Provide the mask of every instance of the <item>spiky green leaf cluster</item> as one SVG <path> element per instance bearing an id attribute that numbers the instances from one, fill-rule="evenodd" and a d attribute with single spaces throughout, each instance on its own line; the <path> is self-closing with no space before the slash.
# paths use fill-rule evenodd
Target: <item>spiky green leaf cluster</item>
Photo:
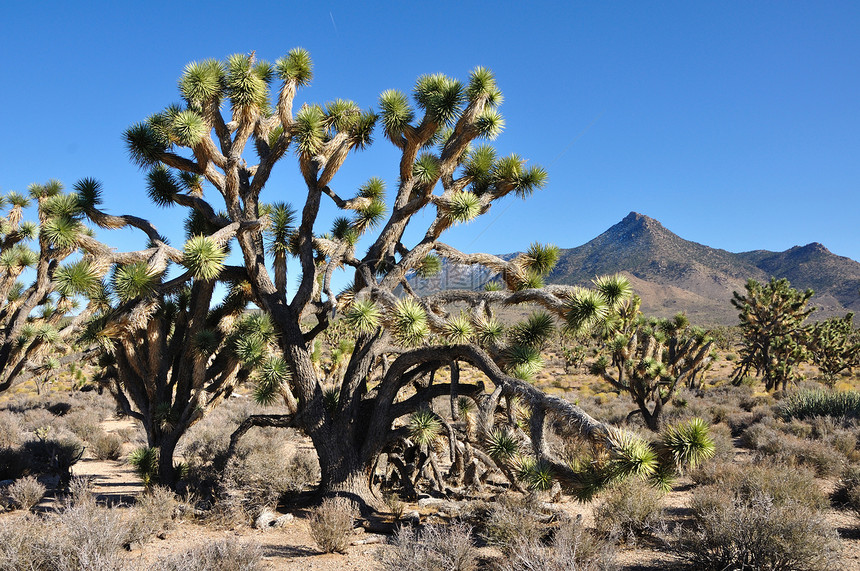
<path id="1" fill-rule="evenodd" d="M 438 275 L 442 270 L 442 261 L 440 257 L 432 254 L 429 254 L 423 258 L 420 263 L 415 269 L 417 275 L 422 278 L 429 278 Z"/>
<path id="2" fill-rule="evenodd" d="M 606 299 L 598 292 L 593 290 L 582 289 L 573 293 L 568 299 L 565 305 L 567 326 L 570 330 L 576 333 L 581 333 L 585 332 L 606 318 L 610 312 L 610 306 Z"/>
<path id="3" fill-rule="evenodd" d="M 548 313 L 544 311 L 536 311 L 528 317 L 526 321 L 516 324 L 509 332 L 509 337 L 512 344 L 538 348 L 539 349 L 545 345 L 555 332 L 555 319 Z"/>
<path id="4" fill-rule="evenodd" d="M 179 90 L 188 105 L 194 109 L 201 110 L 208 101 L 220 102 L 225 85 L 224 69 L 221 63 L 213 59 L 208 59 L 201 62 L 192 62 L 186 65 L 179 83 Z"/>
<path id="5" fill-rule="evenodd" d="M 714 455 L 715 451 L 715 444 L 709 433 L 708 425 L 701 418 L 694 418 L 666 428 L 663 433 L 662 438 L 663 445 L 669 450 L 676 465 L 682 467 L 696 468 L 698 464 Z"/>
<path id="6" fill-rule="evenodd" d="M 428 185 L 434 182 L 438 179 L 440 172 L 440 166 L 437 157 L 429 153 L 422 153 L 416 160 L 413 166 L 412 172 L 413 176 L 418 183 L 424 185 Z"/>
<path id="7" fill-rule="evenodd" d="M 458 81 L 441 74 L 419 76 L 413 92 L 414 98 L 419 107 L 424 110 L 431 121 L 443 125 L 449 125 L 454 122 L 459 115 L 465 96 L 463 85 Z"/>
<path id="8" fill-rule="evenodd" d="M 154 292 L 160 280 L 160 276 L 152 272 L 146 262 L 135 263 L 118 266 L 113 273 L 112 280 L 113 289 L 117 296 L 124 302 L 129 300 L 148 296 Z"/>
<path id="9" fill-rule="evenodd" d="M 493 72 L 487 68 L 479 66 L 474 69 L 470 74 L 469 83 L 466 92 L 467 97 L 470 102 L 476 102 L 479 98 L 484 98 L 489 106 L 494 107 L 502 104 L 502 95 L 497 85 Z"/>
<path id="10" fill-rule="evenodd" d="M 486 437 L 485 442 L 485 448 L 490 457 L 499 462 L 506 463 L 514 459 L 519 452 L 520 448 L 519 441 L 511 431 L 501 427 L 494 427 Z"/>
<path id="11" fill-rule="evenodd" d="M 282 357 L 278 355 L 270 355 L 263 360 L 257 374 L 257 383 L 253 393 L 253 397 L 256 402 L 263 405 L 270 405 L 274 404 L 286 385 L 289 381 L 292 375 L 287 361 Z"/>
<path id="12" fill-rule="evenodd" d="M 423 307 L 415 300 L 407 297 L 398 301 L 391 312 L 390 327 L 394 336 L 402 345 L 409 346 L 418 345 L 426 339 L 430 332 L 426 313 Z"/>
<path id="13" fill-rule="evenodd" d="M 295 211 L 290 204 L 282 202 L 277 202 L 270 205 L 266 205 L 261 209 L 263 214 L 269 215 L 270 225 L 266 228 L 267 246 L 271 252 L 285 254 L 290 251 L 290 238 L 294 231 L 293 225 L 295 217 Z"/>
<path id="14" fill-rule="evenodd" d="M 475 322 L 475 334 L 479 342 L 484 346 L 493 346 L 500 343 L 504 334 L 504 326 L 494 317 L 482 317 Z"/>
<path id="15" fill-rule="evenodd" d="M 302 48 L 293 48 L 288 55 L 278 59 L 275 64 L 275 71 L 282 80 L 295 82 L 296 86 L 305 86 L 309 84 L 313 78 L 313 64 L 309 52 Z"/>
<path id="16" fill-rule="evenodd" d="M 448 318 L 445 322 L 442 329 L 442 334 L 450 343 L 461 344 L 470 342 L 474 333 L 474 329 L 471 320 L 468 315 L 464 313 L 460 313 L 459 315 Z"/>
<path id="17" fill-rule="evenodd" d="M 326 117 L 324 111 L 319 106 L 313 105 L 304 105 L 296 115 L 293 131 L 293 136 L 300 154 L 308 156 L 316 154 L 321 150 L 326 138 Z"/>
<path id="18" fill-rule="evenodd" d="M 553 269 L 559 260 L 560 252 L 557 246 L 551 244 L 543 245 L 535 242 L 530 245 L 528 250 L 522 259 L 523 266 L 528 270 L 533 271 L 542 276 L 548 275 Z"/>
<path id="19" fill-rule="evenodd" d="M 345 315 L 346 321 L 350 328 L 360 333 L 365 334 L 373 333 L 379 326 L 381 321 L 381 315 L 377 306 L 370 300 L 358 300 L 351 304 Z"/>
<path id="20" fill-rule="evenodd" d="M 171 170 L 161 165 L 157 165 L 148 172 L 147 177 L 147 192 L 149 199 L 157 205 L 163 207 L 172 206 L 174 203 L 174 197 L 179 191 L 179 183 Z"/>
<path id="21" fill-rule="evenodd" d="M 444 216 L 452 223 L 464 223 L 472 220 L 480 213 L 481 207 L 481 202 L 479 197 L 472 192 L 464 191 L 454 193 L 443 207 Z"/>
<path id="22" fill-rule="evenodd" d="M 380 95 L 379 100 L 380 114 L 385 135 L 392 140 L 397 140 L 414 119 L 414 113 L 407 99 L 406 95 L 399 91 L 395 90 L 387 90 Z"/>
<path id="23" fill-rule="evenodd" d="M 186 242 L 184 249 L 183 265 L 191 271 L 196 278 L 206 280 L 215 279 L 223 269 L 226 252 L 213 239 L 206 236 L 197 235 L 193 237 Z"/>
<path id="24" fill-rule="evenodd" d="M 62 266 L 55 273 L 54 277 L 55 289 L 60 295 L 68 297 L 79 295 L 89 296 L 98 293 L 101 283 L 98 275 L 88 260 L 83 259 L 76 262 Z"/>
<path id="25" fill-rule="evenodd" d="M 233 113 L 250 108 L 257 108 L 264 109 L 267 105 L 268 90 L 266 80 L 268 76 L 267 68 L 255 66 L 253 59 L 250 55 L 242 54 L 234 54 L 228 57 L 226 64 L 226 77 L 225 81 L 226 93 L 230 99 Z"/>
<path id="26" fill-rule="evenodd" d="M 410 417 L 408 427 L 410 436 L 418 445 L 432 446 L 439 437 L 442 429 L 442 425 L 435 413 L 427 409 L 421 409 L 414 412 Z"/>
<path id="27" fill-rule="evenodd" d="M 634 476 L 644 479 L 649 477 L 655 473 L 659 464 L 658 455 L 647 441 L 635 434 L 627 431 L 615 430 L 609 436 L 611 443 L 610 452 L 612 471 L 619 478 Z"/>
<path id="28" fill-rule="evenodd" d="M 512 345 L 504 349 L 503 358 L 507 371 L 516 378 L 528 381 L 533 380 L 534 376 L 542 370 L 544 365 L 540 352 L 536 347 L 524 345 Z"/>

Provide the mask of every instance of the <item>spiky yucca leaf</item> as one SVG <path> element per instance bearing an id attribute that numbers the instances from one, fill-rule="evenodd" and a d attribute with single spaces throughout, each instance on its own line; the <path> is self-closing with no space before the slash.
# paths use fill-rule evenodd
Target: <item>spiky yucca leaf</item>
<path id="1" fill-rule="evenodd" d="M 396 139 L 400 137 L 405 129 L 414 120 L 414 114 L 408 102 L 406 95 L 399 91 L 395 90 L 387 90 L 380 95 L 379 100 L 379 104 L 384 132 L 391 139 Z"/>
<path id="2" fill-rule="evenodd" d="M 186 65 L 179 83 L 180 92 L 187 103 L 196 109 L 201 109 L 204 104 L 211 100 L 219 100 L 222 94 L 224 78 L 224 70 L 220 62 L 212 58 L 201 62 L 192 62 Z"/>
<path id="3" fill-rule="evenodd" d="M 336 385 L 323 386 L 322 393 L 323 403 L 324 407 L 330 416 L 332 416 L 337 412 L 340 402 L 340 388 Z"/>
<path id="4" fill-rule="evenodd" d="M 17 192 L 12 191 L 7 194 L 4 198 L 13 208 L 25 208 L 29 207 L 31 202 L 28 198 L 21 194 Z"/>
<path id="5" fill-rule="evenodd" d="M 235 54 L 228 57 L 226 68 L 226 92 L 231 101 L 231 105 L 234 112 L 253 107 L 265 107 L 267 94 L 267 86 L 265 81 L 256 73 L 252 64 L 252 58 L 245 54 Z"/>
<path id="6" fill-rule="evenodd" d="M 613 274 L 615 275 L 600 276 L 594 279 L 595 290 L 601 294 L 611 308 L 616 308 L 620 303 L 629 299 L 633 294 L 633 290 L 628 278 L 620 274 Z"/>
<path id="7" fill-rule="evenodd" d="M 536 311 L 528 317 L 526 321 L 519 323 L 512 328 L 509 334 L 511 340 L 513 344 L 540 348 L 550 339 L 555 331 L 555 319 L 548 313 L 544 311 Z"/>
<path id="8" fill-rule="evenodd" d="M 394 335 L 401 344 L 409 346 L 421 343 L 429 334 L 429 330 L 426 313 L 422 306 L 416 301 L 411 298 L 404 298 L 399 300 L 393 309 L 391 317 L 391 328 Z"/>
<path id="9" fill-rule="evenodd" d="M 413 165 L 412 172 L 413 176 L 419 184 L 430 184 L 438 178 L 440 172 L 438 159 L 434 155 L 427 153 L 422 153 L 416 160 Z"/>
<path id="10" fill-rule="evenodd" d="M 460 82 L 440 74 L 419 76 L 414 89 L 414 97 L 418 105 L 425 110 L 430 119 L 439 124 L 448 125 L 452 123 L 460 113 L 461 106 L 464 100 L 463 86 Z"/>
<path id="11" fill-rule="evenodd" d="M 174 203 L 174 197 L 179 191 L 179 185 L 171 170 L 161 165 L 159 165 L 150 170 L 147 176 L 147 192 L 149 199 L 157 205 L 163 207 L 172 206 Z"/>
<path id="12" fill-rule="evenodd" d="M 435 413 L 427 409 L 421 409 L 414 412 L 410 417 L 408 427 L 411 438 L 420 445 L 432 446 L 441 434 L 442 426 Z"/>
<path id="13" fill-rule="evenodd" d="M 317 106 L 303 106 L 296 116 L 294 130 L 294 135 L 299 152 L 304 155 L 313 155 L 320 151 L 325 140 L 325 133 L 326 119 L 323 110 Z"/>
<path id="14" fill-rule="evenodd" d="M 275 403 L 280 395 L 285 384 L 287 383 L 291 376 L 288 364 L 282 357 L 275 355 L 270 355 L 262 361 L 262 364 L 259 369 L 257 382 L 253 394 L 254 401 L 263 405 L 271 405 Z"/>
<path id="15" fill-rule="evenodd" d="M 277 60 L 275 64 L 275 69 L 279 77 L 285 81 L 293 81 L 298 86 L 305 86 L 309 84 L 313 77 L 313 64 L 309 52 L 302 48 L 293 48 L 288 55 Z"/>
<path id="16" fill-rule="evenodd" d="M 487 107 L 478 115 L 475 121 L 475 126 L 478 131 L 478 136 L 486 139 L 493 140 L 501 133 L 505 126 L 505 121 L 501 113 L 496 109 Z"/>
<path id="17" fill-rule="evenodd" d="M 208 135 L 209 127 L 200 115 L 193 111 L 188 110 L 178 113 L 173 119 L 171 125 L 171 133 L 177 142 L 181 145 L 187 147 L 193 147 L 200 143 L 203 138 Z"/>
<path id="18" fill-rule="evenodd" d="M 203 358 L 207 358 L 216 352 L 221 343 L 221 335 L 216 331 L 212 329 L 203 329 L 196 332 L 192 341 L 192 344 L 196 352 Z"/>
<path id="19" fill-rule="evenodd" d="M 715 452 L 715 444 L 709 433 L 708 424 L 700 418 L 693 418 L 687 421 L 666 428 L 662 436 L 663 445 L 671 452 L 673 459 L 678 466 L 686 466 L 693 469 L 701 462 L 713 456 Z"/>
<path id="20" fill-rule="evenodd" d="M 41 227 L 40 235 L 43 240 L 52 245 L 55 249 L 68 251 L 76 248 L 84 229 L 83 225 L 78 221 L 68 217 L 54 217 L 44 222 Z"/>
<path id="21" fill-rule="evenodd" d="M 488 190 L 492 182 L 492 174 L 496 158 L 496 153 L 495 149 L 487 145 L 480 145 L 468 152 L 464 158 L 463 164 L 464 174 L 471 181 L 470 185 L 473 192 L 479 196 Z"/>
<path id="22" fill-rule="evenodd" d="M 471 339 L 474 333 L 473 325 L 468 315 L 462 313 L 446 320 L 442 333 L 448 341 L 455 344 L 468 343 Z"/>
<path id="23" fill-rule="evenodd" d="M 159 449 L 154 447 L 141 447 L 134 450 L 129 456 L 129 462 L 145 487 L 149 488 L 158 482 Z"/>
<path id="24" fill-rule="evenodd" d="M 215 279 L 223 269 L 226 255 L 225 251 L 213 240 L 206 236 L 199 235 L 193 237 L 186 242 L 184 249 L 183 265 L 191 271 L 196 278 L 207 280 Z"/>
<path id="25" fill-rule="evenodd" d="M 159 280 L 159 276 L 152 273 L 146 262 L 140 262 L 129 264 L 119 267 L 114 271 L 113 278 L 113 287 L 114 291 L 121 301 L 128 301 L 135 298 L 147 296 L 154 292 Z"/>
<path id="26" fill-rule="evenodd" d="M 516 195 L 521 198 L 526 198 L 536 191 L 545 187 L 548 180 L 548 173 L 543 167 L 537 166 L 532 166 L 521 173 L 515 185 Z"/>
<path id="27" fill-rule="evenodd" d="M 512 460 L 518 455 L 520 447 L 517 438 L 508 430 L 496 426 L 487 436 L 485 440 L 485 447 L 490 457 L 499 462 L 506 463 Z"/>
<path id="28" fill-rule="evenodd" d="M 610 311 L 610 307 L 605 298 L 598 292 L 591 290 L 579 290 L 570 297 L 566 304 L 566 319 L 568 328 L 572 331 L 578 333 L 583 333 L 606 318 Z"/>
<path id="29" fill-rule="evenodd" d="M 670 492 L 677 480 L 678 475 L 674 468 L 671 464 L 660 463 L 655 472 L 647 480 L 656 488 L 663 492 Z"/>
<path id="30" fill-rule="evenodd" d="M 102 203 L 102 187 L 100 182 L 92 178 L 84 178 L 77 182 L 73 187 L 79 203 L 80 207 L 86 209 L 94 208 Z"/>
<path id="31" fill-rule="evenodd" d="M 99 287 L 100 283 L 99 277 L 88 260 L 83 259 L 74 263 L 65 265 L 61 267 L 55 272 L 54 279 L 56 290 L 60 295 L 69 297 L 75 295 L 83 295 L 87 296 L 95 293 Z"/>
<path id="32" fill-rule="evenodd" d="M 504 288 L 502 284 L 497 280 L 491 280 L 484 284 L 484 291 L 490 292 L 495 291 L 502 291 Z"/>
<path id="33" fill-rule="evenodd" d="M 440 257 L 432 254 L 429 254 L 423 258 L 420 263 L 415 269 L 417 275 L 422 278 L 428 278 L 439 274 L 442 270 L 442 261 Z"/>
<path id="34" fill-rule="evenodd" d="M 358 195 L 365 198 L 369 198 L 375 200 L 383 200 L 385 193 L 385 184 L 383 180 L 377 177 L 373 177 L 358 189 Z"/>
<path id="35" fill-rule="evenodd" d="M 350 328 L 363 334 L 368 334 L 373 332 L 379 327 L 381 316 L 379 309 L 371 300 L 360 300 L 352 303 L 344 316 Z"/>
<path id="36" fill-rule="evenodd" d="M 293 224 L 295 219 L 295 211 L 290 204 L 282 202 L 276 202 L 263 208 L 264 214 L 268 215 L 270 224 L 266 230 L 266 234 L 268 238 L 268 246 L 271 251 L 278 253 L 287 253 L 289 250 L 289 239 L 294 230 Z"/>
<path id="37" fill-rule="evenodd" d="M 497 86 L 493 72 L 487 68 L 479 66 L 474 69 L 470 74 L 469 83 L 466 92 L 469 101 L 474 102 L 483 96 L 492 107 L 501 104 L 501 94 Z"/>
<path id="38" fill-rule="evenodd" d="M 631 476 L 642 478 L 650 477 L 657 470 L 659 463 L 657 455 L 653 448 L 642 438 L 631 432 L 619 430 L 615 430 L 608 436 L 611 442 L 610 451 L 611 464 L 613 473 L 620 478 Z"/>
<path id="39" fill-rule="evenodd" d="M 361 207 L 356 210 L 356 216 L 352 223 L 353 227 L 360 233 L 364 232 L 368 229 L 375 229 L 384 221 L 386 210 L 386 205 L 382 200 L 374 199 L 367 204 Z"/>
<path id="40" fill-rule="evenodd" d="M 543 245 L 534 241 L 530 246 L 523 258 L 523 262 L 526 269 L 531 270 L 542 276 L 548 275 L 558 262 L 560 254 L 559 248 L 552 244 Z"/>
<path id="41" fill-rule="evenodd" d="M 251 335 L 246 337 L 241 335 L 234 338 L 233 345 L 233 349 L 237 357 L 247 369 L 255 369 L 262 365 L 266 357 L 266 343 L 258 336 Z"/>
<path id="42" fill-rule="evenodd" d="M 503 353 L 503 358 L 506 365 L 506 368 L 511 375 L 517 378 L 528 381 L 532 380 L 536 374 L 542 370 L 544 364 L 539 350 L 535 347 L 523 345 L 513 345 L 506 348 Z"/>
<path id="43" fill-rule="evenodd" d="M 538 273 L 532 270 L 529 270 L 519 276 L 515 283 L 514 287 L 515 291 L 522 291 L 528 289 L 540 289 L 544 287 L 544 281 L 542 276 Z"/>
<path id="44" fill-rule="evenodd" d="M 476 335 L 480 343 L 485 346 L 498 344 L 501 340 L 504 334 L 504 326 L 494 317 L 482 317 L 475 323 L 476 331 Z"/>
<path id="45" fill-rule="evenodd" d="M 124 138 L 132 161 L 142 168 L 148 168 L 159 164 L 160 156 L 165 152 L 166 148 L 164 141 L 155 132 L 148 123 L 142 122 L 133 125 L 126 130 L 124 134 Z"/>
<path id="46" fill-rule="evenodd" d="M 481 208 L 480 198 L 472 192 L 464 191 L 454 193 L 449 201 L 444 206 L 444 215 L 451 223 L 462 223 L 470 221 L 476 217 L 479 213 Z"/>

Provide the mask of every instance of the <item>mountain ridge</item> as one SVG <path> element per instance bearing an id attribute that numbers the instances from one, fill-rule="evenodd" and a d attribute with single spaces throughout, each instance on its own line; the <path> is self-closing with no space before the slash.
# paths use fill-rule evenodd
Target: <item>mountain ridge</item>
<path id="1" fill-rule="evenodd" d="M 643 301 L 642 308 L 645 313 L 664 317 L 683 310 L 695 321 L 719 324 L 736 324 L 737 317 L 730 303 L 733 291 L 742 291 L 747 280 L 767 281 L 771 277 L 786 278 L 798 289 L 812 288 L 816 293 L 811 302 L 819 308 L 813 315 L 822 317 L 860 310 L 860 263 L 849 258 L 833 254 L 823 244 L 816 242 L 779 252 L 764 250 L 734 253 L 686 240 L 667 229 L 657 220 L 636 212 L 631 212 L 619 222 L 592 240 L 576 248 L 561 249 L 559 262 L 546 282 L 573 285 L 586 285 L 597 275 L 619 272 L 628 276 Z"/>

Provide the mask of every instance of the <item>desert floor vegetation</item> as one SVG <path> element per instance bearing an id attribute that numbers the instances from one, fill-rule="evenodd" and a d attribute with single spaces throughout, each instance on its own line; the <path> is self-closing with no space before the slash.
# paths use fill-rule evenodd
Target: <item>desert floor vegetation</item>
<path id="1" fill-rule="evenodd" d="M 295 429 L 257 427 L 248 431 L 228 455 L 231 435 L 247 417 L 265 411 L 246 394 L 233 397 L 190 430 L 176 450 L 184 475 L 179 493 L 154 485 L 143 487 L 128 460 L 147 441 L 133 423 L 117 415 L 109 395 L 73 392 L 59 382 L 38 396 L 25 388 L 1 401 L 4 513 L 0 515 L 4 569 L 290 569 L 294 568 L 339 569 L 536 569 L 860 569 L 860 426 L 851 406 L 860 377 L 840 375 L 841 393 L 824 385 L 810 366 L 799 386 L 775 394 L 754 383 L 731 385 L 731 362 L 719 357 L 697 390 L 681 389 L 663 412 L 668 426 L 697 417 L 708 423 L 714 456 L 658 485 L 653 479 L 632 477 L 606 487 L 584 502 L 556 488 L 514 490 L 500 470 L 486 477 L 484 489 L 458 493 L 436 490 L 427 478 L 419 482 L 412 498 L 396 485 L 375 517 L 362 517 L 347 499 L 318 504 L 313 496 L 321 475 L 311 443 Z M 588 411 L 644 435 L 650 432 L 638 416 L 629 414 L 636 404 L 581 368 L 565 371 L 564 338 L 549 343 L 546 388 L 578 402 Z M 562 449 L 567 462 L 575 462 L 588 442 L 569 441 Z M 28 452 L 48 449 L 67 453 L 54 464 Z M 440 471 L 451 469 L 444 446 L 435 443 Z M 100 439 L 118 440 L 120 453 L 105 454 Z M 376 466 L 377 479 L 391 478 L 395 469 Z"/>

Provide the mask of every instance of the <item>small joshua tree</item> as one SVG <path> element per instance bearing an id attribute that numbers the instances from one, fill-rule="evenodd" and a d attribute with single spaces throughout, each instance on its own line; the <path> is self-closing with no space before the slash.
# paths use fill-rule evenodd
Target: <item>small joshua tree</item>
<path id="1" fill-rule="evenodd" d="M 595 278 L 594 289 L 577 291 L 572 301 L 576 309 L 569 314 L 569 326 L 577 330 L 593 329 L 604 342 L 604 352 L 590 367 L 592 374 L 599 375 L 617 389 L 630 395 L 638 408 L 633 414 L 641 414 L 647 427 L 654 431 L 660 430 L 661 413 L 665 404 L 673 398 L 678 388 L 692 384 L 697 376 L 710 362 L 713 342 L 707 332 L 699 328 L 691 328 L 685 315 L 679 314 L 671 319 L 645 319 L 638 313 L 639 301 L 633 294 L 628 280 L 620 275 Z M 602 320 L 593 323 L 587 316 L 603 314 Z"/>
<path id="2" fill-rule="evenodd" d="M 788 280 L 772 278 L 768 284 L 761 284 L 754 280 L 749 280 L 746 285 L 746 294 L 734 293 L 731 302 L 740 312 L 740 326 L 743 334 L 739 360 L 733 375 L 735 384 L 739 384 L 743 378 L 753 371 L 764 380 L 766 390 L 785 389 L 789 382 L 797 380 L 796 366 L 807 358 L 805 343 L 806 332 L 803 321 L 815 309 L 806 306 L 814 293 L 811 289 L 801 292 L 791 287 Z"/>
<path id="3" fill-rule="evenodd" d="M 853 326 L 853 313 L 849 313 L 842 318 L 834 317 L 814 324 L 808 327 L 808 336 L 806 340 L 806 346 L 813 362 L 818 366 L 825 383 L 832 387 L 835 383 L 838 373 L 860 365 L 860 336 Z"/>

